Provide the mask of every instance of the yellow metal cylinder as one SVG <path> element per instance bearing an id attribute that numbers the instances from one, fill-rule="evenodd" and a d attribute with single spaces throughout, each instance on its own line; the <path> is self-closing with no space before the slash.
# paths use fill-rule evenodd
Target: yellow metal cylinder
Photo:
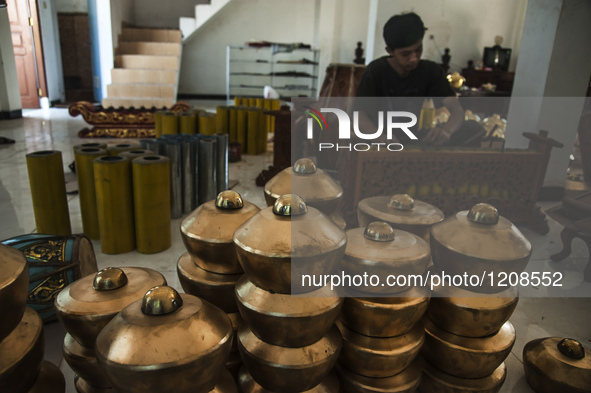
<path id="1" fill-rule="evenodd" d="M 128 151 L 136 150 L 140 150 L 141 148 L 139 144 L 133 143 L 120 143 L 122 144 L 111 145 L 107 147 L 107 149 L 108 155 L 113 156 L 118 156 L 120 153 Z"/>
<path id="2" fill-rule="evenodd" d="M 65 184 L 65 180 L 62 156 L 61 151 L 40 151 L 27 154 L 26 159 L 34 213 L 37 233 L 43 233 L 65 235 L 71 235 L 71 229 Z"/>
<path id="3" fill-rule="evenodd" d="M 242 97 L 235 97 L 234 100 L 234 104 L 235 106 L 239 106 L 243 105 L 243 101 Z"/>
<path id="4" fill-rule="evenodd" d="M 179 128 L 179 118 L 177 114 L 171 111 L 166 111 L 162 113 L 162 135 L 169 134 L 178 134 Z"/>
<path id="5" fill-rule="evenodd" d="M 105 143 L 98 143 L 92 142 L 90 143 L 86 143 L 75 145 L 73 148 L 74 152 L 79 149 L 84 148 L 92 148 L 105 149 L 107 148 L 107 144 Z"/>
<path id="6" fill-rule="evenodd" d="M 156 111 L 154 114 L 155 132 L 155 136 L 159 138 L 162 134 L 162 116 L 165 111 L 160 110 L 162 111 Z"/>
<path id="7" fill-rule="evenodd" d="M 170 197 L 170 159 L 163 156 L 145 156 L 132 160 L 134 207 L 136 246 L 138 252 L 146 254 L 158 253 L 167 249 L 171 246 L 171 231 L 170 226 L 171 220 Z"/>
<path id="8" fill-rule="evenodd" d="M 215 135 L 217 127 L 216 122 L 216 114 L 208 112 L 204 112 L 199 115 L 199 133 L 206 135 Z"/>
<path id="9" fill-rule="evenodd" d="M 255 106 L 259 108 L 264 108 L 264 104 L 265 100 L 264 98 L 256 98 L 256 99 L 255 103 L 256 102 Z"/>
<path id="10" fill-rule="evenodd" d="M 256 107 L 256 98 L 248 98 L 248 106 L 252 107 Z"/>
<path id="11" fill-rule="evenodd" d="M 246 145 L 246 149 L 242 149 L 249 155 L 254 155 L 259 154 L 260 144 L 259 140 L 261 132 L 262 124 L 262 112 L 257 108 L 250 107 L 248 113 L 248 124 Z"/>
<path id="12" fill-rule="evenodd" d="M 218 106 L 216 109 L 216 129 L 217 133 L 229 133 L 229 108 L 226 106 Z"/>
<path id="13" fill-rule="evenodd" d="M 119 254 L 135 250 L 134 210 L 133 206 L 131 162 L 128 158 L 117 156 L 107 156 L 94 159 L 94 167 L 95 183 L 101 245 L 102 252 L 106 254 Z"/>
<path id="14" fill-rule="evenodd" d="M 179 130 L 181 134 L 195 134 L 197 129 L 196 122 L 197 115 L 193 110 L 188 112 L 183 112 L 179 113 Z"/>
<path id="15" fill-rule="evenodd" d="M 280 110 L 281 105 L 281 101 L 278 99 L 272 99 L 271 102 L 271 110 Z"/>
<path id="16" fill-rule="evenodd" d="M 231 106 L 228 108 L 229 118 L 228 123 L 229 133 L 228 131 L 229 137 L 229 142 L 233 142 L 237 141 L 237 137 L 238 117 L 238 108 L 235 106 Z"/>
<path id="17" fill-rule="evenodd" d="M 246 136 L 248 125 L 248 107 L 242 106 L 237 107 L 237 126 L 236 141 L 241 144 L 242 148 L 242 152 L 246 154 Z"/>
<path id="18" fill-rule="evenodd" d="M 94 240 L 100 239 L 95 187 L 94 170 L 94 161 L 96 158 L 109 155 L 105 149 L 97 148 L 80 148 L 75 151 L 75 164 L 78 184 L 79 198 L 83 230 L 87 237 Z"/>
<path id="19" fill-rule="evenodd" d="M 148 155 L 156 155 L 156 153 L 150 150 L 141 149 L 137 149 L 137 150 L 126 151 L 119 154 L 119 156 L 127 158 L 131 160 L 135 159 L 136 158 Z"/>

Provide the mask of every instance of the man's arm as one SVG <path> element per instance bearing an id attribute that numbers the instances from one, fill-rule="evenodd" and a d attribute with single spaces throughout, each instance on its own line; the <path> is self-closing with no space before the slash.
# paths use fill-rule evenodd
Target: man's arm
<path id="1" fill-rule="evenodd" d="M 464 121 L 464 111 L 456 96 L 451 96 L 443 99 L 443 105 L 450 111 L 450 116 L 447 122 L 431 129 L 423 141 L 426 143 L 438 146 L 443 144 L 450 140 L 452 134 L 456 132 L 462 125 Z"/>

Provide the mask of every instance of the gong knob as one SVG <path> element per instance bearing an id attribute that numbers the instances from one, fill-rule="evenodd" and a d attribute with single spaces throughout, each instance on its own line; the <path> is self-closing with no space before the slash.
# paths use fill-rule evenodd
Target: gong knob
<path id="1" fill-rule="evenodd" d="M 107 267 L 98 272 L 95 276 L 93 282 L 93 289 L 101 291 L 107 291 L 116 289 L 120 288 L 124 286 L 128 283 L 128 279 L 126 275 L 122 269 L 114 267 Z"/>
<path id="2" fill-rule="evenodd" d="M 476 223 L 486 225 L 493 225 L 498 223 L 499 219 L 499 214 L 496 208 L 489 204 L 483 203 L 479 203 L 470 210 L 468 214 L 468 219 Z"/>
<path id="3" fill-rule="evenodd" d="M 242 208 L 244 205 L 241 195 L 237 192 L 229 190 L 219 192 L 215 201 L 215 205 L 217 208 L 229 210 Z"/>
<path id="4" fill-rule="evenodd" d="M 293 167 L 293 171 L 296 173 L 301 174 L 312 174 L 317 172 L 317 168 L 313 161 L 307 158 L 303 158 L 296 161 Z"/>
<path id="5" fill-rule="evenodd" d="M 182 306 L 183 301 L 179 293 L 174 288 L 167 286 L 156 286 L 148 291 L 143 298 L 141 309 L 144 314 L 149 315 L 165 315 L 176 311 Z"/>
<path id="6" fill-rule="evenodd" d="M 411 211 L 414 207 L 414 199 L 407 194 L 397 194 L 392 197 L 388 205 L 388 207 L 399 210 L 406 211 Z"/>
<path id="7" fill-rule="evenodd" d="M 364 232 L 364 237 L 370 240 L 380 242 L 385 242 L 394 241 L 395 237 L 393 228 L 387 223 L 383 222 L 376 221 L 376 222 L 369 223 Z"/>
<path id="8" fill-rule="evenodd" d="M 296 216 L 304 214 L 307 212 L 307 207 L 304 201 L 300 196 L 293 194 L 285 194 L 277 199 L 273 207 L 273 211 L 276 215 L 285 216 Z"/>

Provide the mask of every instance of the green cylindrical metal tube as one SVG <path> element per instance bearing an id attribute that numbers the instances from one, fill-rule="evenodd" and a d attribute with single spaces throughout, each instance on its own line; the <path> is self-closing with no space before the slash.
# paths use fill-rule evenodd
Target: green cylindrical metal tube
<path id="1" fill-rule="evenodd" d="M 237 132 L 236 141 L 241 144 L 243 153 L 246 154 L 246 137 L 248 125 L 248 107 L 240 106 L 242 107 L 237 107 Z"/>
<path id="2" fill-rule="evenodd" d="M 96 194 L 94 174 L 94 160 L 99 157 L 107 156 L 107 150 L 100 148 L 80 148 L 75 150 L 75 162 L 78 185 L 81 215 L 84 233 L 91 239 L 96 240 L 100 239 L 100 235 L 96 199 Z"/>
<path id="3" fill-rule="evenodd" d="M 161 110 L 159 111 L 154 112 L 155 135 L 158 139 L 162 134 L 162 116 L 165 111 Z"/>
<path id="4" fill-rule="evenodd" d="M 179 113 L 179 130 L 181 134 L 195 134 L 197 126 L 196 127 L 196 122 L 197 114 L 193 111 L 185 112 Z"/>
<path id="5" fill-rule="evenodd" d="M 65 235 L 71 235 L 71 229 L 65 183 L 64 171 L 61 151 L 40 151 L 27 154 L 26 159 L 34 213 L 37 233 L 43 233 Z"/>
<path id="6" fill-rule="evenodd" d="M 133 160 L 132 164 L 136 243 L 137 251 L 146 254 L 158 253 L 167 249 L 171 246 L 171 231 L 170 226 L 171 220 L 170 197 L 170 159 L 162 156 L 144 156 Z"/>
<path id="7" fill-rule="evenodd" d="M 179 118 L 176 113 L 171 111 L 167 111 L 162 113 L 161 117 L 162 127 L 162 135 L 169 134 L 178 134 L 179 128 Z"/>
<path id="8" fill-rule="evenodd" d="M 111 145 L 107 147 L 107 149 L 108 155 L 112 156 L 116 156 L 123 152 L 134 150 L 138 150 L 141 149 L 140 145 L 136 143 L 120 143 L 122 144 Z"/>
<path id="9" fill-rule="evenodd" d="M 262 111 L 258 108 L 250 108 L 248 112 L 248 124 L 247 135 L 246 150 L 246 154 L 250 155 L 254 155 L 259 154 L 261 133 L 264 126 L 262 116 Z"/>
<path id="10" fill-rule="evenodd" d="M 204 112 L 199 114 L 199 133 L 206 135 L 215 135 L 217 127 L 216 120 L 216 114 L 208 112 Z"/>
<path id="11" fill-rule="evenodd" d="M 226 106 L 218 106 L 216 109 L 216 133 L 229 133 L 229 108 Z"/>
<path id="12" fill-rule="evenodd" d="M 136 150 L 132 150 L 123 152 L 118 155 L 132 160 L 136 158 L 145 156 L 150 155 L 156 155 L 156 153 L 150 150 L 142 149 L 138 149 Z"/>
<path id="13" fill-rule="evenodd" d="M 132 179 L 131 162 L 128 158 L 117 156 L 97 157 L 94 162 L 94 170 L 98 217 L 102 252 L 106 254 L 116 254 L 128 252 L 135 249 L 135 232 L 132 187 Z"/>

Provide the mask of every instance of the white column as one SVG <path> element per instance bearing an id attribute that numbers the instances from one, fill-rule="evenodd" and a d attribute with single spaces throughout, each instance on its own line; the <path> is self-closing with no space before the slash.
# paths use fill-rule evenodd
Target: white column
<path id="1" fill-rule="evenodd" d="M 0 112 L 11 112 L 21 110 L 22 106 L 13 46 L 11 36 L 10 25 L 6 8 L 0 8 Z"/>

